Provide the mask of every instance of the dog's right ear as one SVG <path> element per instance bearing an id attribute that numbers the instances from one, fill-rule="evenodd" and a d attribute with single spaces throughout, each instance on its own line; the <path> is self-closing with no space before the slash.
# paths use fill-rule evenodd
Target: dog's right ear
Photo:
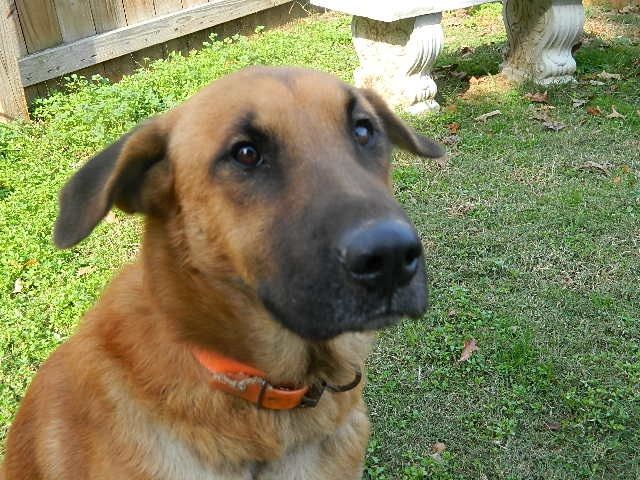
<path id="1" fill-rule="evenodd" d="M 170 167 L 166 158 L 166 133 L 159 120 L 155 119 L 146 122 L 125 135 L 92 158 L 74 174 L 61 191 L 59 198 L 59 213 L 55 224 L 53 237 L 55 245 L 60 248 L 67 248 L 73 246 L 89 235 L 94 228 L 114 205 L 126 212 L 156 213 L 163 208 L 161 204 L 166 198 L 172 184 Z"/>

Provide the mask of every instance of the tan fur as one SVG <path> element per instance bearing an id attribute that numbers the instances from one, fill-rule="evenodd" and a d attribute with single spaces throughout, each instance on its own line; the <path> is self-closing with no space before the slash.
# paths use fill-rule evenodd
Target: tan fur
<path id="1" fill-rule="evenodd" d="M 319 168 L 308 154 L 321 142 L 339 152 L 345 96 L 338 83 L 318 74 L 296 76 L 293 86 L 251 70 L 215 82 L 181 106 L 153 120 L 150 127 L 132 136 L 118 162 L 157 148 L 154 138 L 166 138 L 168 162 L 152 168 L 137 200 L 115 200 L 122 209 L 147 213 L 142 252 L 136 262 L 122 270 L 83 320 L 76 334 L 52 354 L 34 379 L 11 426 L 3 470 L 6 480 L 122 479 L 133 480 L 358 479 L 361 475 L 369 428 L 361 387 L 344 393 L 326 392 L 316 408 L 275 411 L 259 409 L 243 400 L 212 389 L 207 382 L 208 373 L 195 360 L 189 350 L 194 341 L 263 370 L 273 384 L 309 384 L 323 377 L 338 385 L 353 380 L 354 366 L 363 366 L 373 335 L 348 332 L 328 341 L 312 343 L 283 328 L 265 310 L 254 293 L 256 275 L 271 270 L 266 221 L 284 208 L 293 211 L 323 193 L 303 179 L 317 174 L 355 196 L 367 195 L 361 184 L 349 184 L 342 166 Z M 307 152 L 294 170 L 300 181 L 272 202 L 253 204 L 226 184 L 213 184 L 208 177 L 209 163 L 239 111 L 250 109 L 283 139 L 290 139 L 293 154 Z M 388 169 L 370 181 L 373 189 L 387 189 Z M 300 96 L 308 100 L 302 109 L 298 103 Z M 243 88 L 243 81 L 251 79 L 251 85 Z"/>

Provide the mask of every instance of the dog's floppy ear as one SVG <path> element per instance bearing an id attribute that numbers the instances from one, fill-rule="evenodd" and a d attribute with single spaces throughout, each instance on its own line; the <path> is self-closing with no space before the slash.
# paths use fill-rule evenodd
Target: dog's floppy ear
<path id="1" fill-rule="evenodd" d="M 59 198 L 59 212 L 54 229 L 54 244 L 61 249 L 73 246 L 90 234 L 95 227 L 114 205 L 126 212 L 156 213 L 163 206 L 159 205 L 170 189 L 170 168 L 167 161 L 163 161 L 166 151 L 166 135 L 159 120 L 155 119 L 144 123 L 125 135 L 92 158 L 74 174 L 61 191 Z"/>
<path id="2" fill-rule="evenodd" d="M 439 158 L 446 155 L 444 148 L 439 144 L 428 138 L 419 134 L 408 126 L 391 110 L 383 99 L 374 91 L 370 89 L 361 89 L 361 92 L 374 108 L 383 122 L 388 135 L 393 144 L 402 149 L 420 156 L 430 158 Z"/>

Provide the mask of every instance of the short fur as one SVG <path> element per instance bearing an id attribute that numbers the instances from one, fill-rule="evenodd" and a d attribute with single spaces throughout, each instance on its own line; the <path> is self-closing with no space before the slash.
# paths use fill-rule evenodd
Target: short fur
<path id="1" fill-rule="evenodd" d="M 419 315 L 426 307 L 424 273 L 384 302 L 387 314 L 380 316 L 380 299 L 348 283 L 334 259 L 333 245 L 344 230 L 368 220 L 391 217 L 409 222 L 390 194 L 389 165 L 391 143 L 428 158 L 444 154 L 438 145 L 407 128 L 373 92 L 355 89 L 326 74 L 300 69 L 249 68 L 217 81 L 174 110 L 147 121 L 86 163 L 63 188 L 54 238 L 60 248 L 70 247 L 86 237 L 112 206 L 146 215 L 141 256 L 117 275 L 69 341 L 60 346 L 43 365 L 24 398 L 9 432 L 5 461 L 0 473 L 7 480 L 123 479 L 132 480 L 360 479 L 369 430 L 361 386 L 344 393 L 325 393 L 316 408 L 267 411 L 208 386 L 208 373 L 192 356 L 190 346 L 209 348 L 265 371 L 271 384 L 304 385 L 323 379 L 338 385 L 352 381 L 355 368 L 362 367 L 372 339 L 371 330 L 392 322 L 400 315 Z M 261 150 L 265 163 L 251 170 L 233 161 L 233 145 L 249 140 Z M 355 118 L 367 118 L 375 128 L 374 140 L 364 148 L 353 142 L 352 127 Z"/>

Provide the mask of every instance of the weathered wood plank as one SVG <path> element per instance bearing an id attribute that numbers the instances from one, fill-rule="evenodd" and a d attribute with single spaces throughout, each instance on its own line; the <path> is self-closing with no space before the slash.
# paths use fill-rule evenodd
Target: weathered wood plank
<path id="1" fill-rule="evenodd" d="M 127 24 L 131 26 L 149 19 L 155 16 L 155 12 L 153 0 L 122 0 L 127 20 Z"/>
<path id="2" fill-rule="evenodd" d="M 70 42 L 90 36 L 95 35 L 96 31 L 90 5 L 86 0 L 54 0 L 55 7 L 63 41 Z"/>
<path id="3" fill-rule="evenodd" d="M 108 32 L 27 56 L 19 61 L 23 86 L 32 85 L 53 78 L 123 55 L 216 25 L 225 22 L 249 15 L 287 2 L 287 0 L 214 0 L 209 3 L 183 10 Z"/>
<path id="4" fill-rule="evenodd" d="M 154 0 L 155 12 L 156 16 L 164 15 L 178 11 L 182 9 L 183 7 L 181 0 Z"/>
<path id="5" fill-rule="evenodd" d="M 98 34 L 118 28 L 123 27 L 127 25 L 126 17 L 124 7 L 121 0 L 90 0 L 90 4 L 93 16 L 95 28 Z"/>
<path id="6" fill-rule="evenodd" d="M 15 118 L 28 118 L 28 112 L 26 98 L 21 79 L 17 59 L 27 52 L 18 21 L 17 9 L 13 0 L 0 0 L 0 123 Z"/>
<path id="7" fill-rule="evenodd" d="M 34 53 L 39 51 L 62 43 L 62 37 L 57 20 L 54 4 L 51 0 L 15 0 L 28 53 Z"/>
<path id="8" fill-rule="evenodd" d="M 207 3 L 209 3 L 209 0 L 182 0 L 183 8 L 189 8 L 194 6 L 201 5 Z"/>

